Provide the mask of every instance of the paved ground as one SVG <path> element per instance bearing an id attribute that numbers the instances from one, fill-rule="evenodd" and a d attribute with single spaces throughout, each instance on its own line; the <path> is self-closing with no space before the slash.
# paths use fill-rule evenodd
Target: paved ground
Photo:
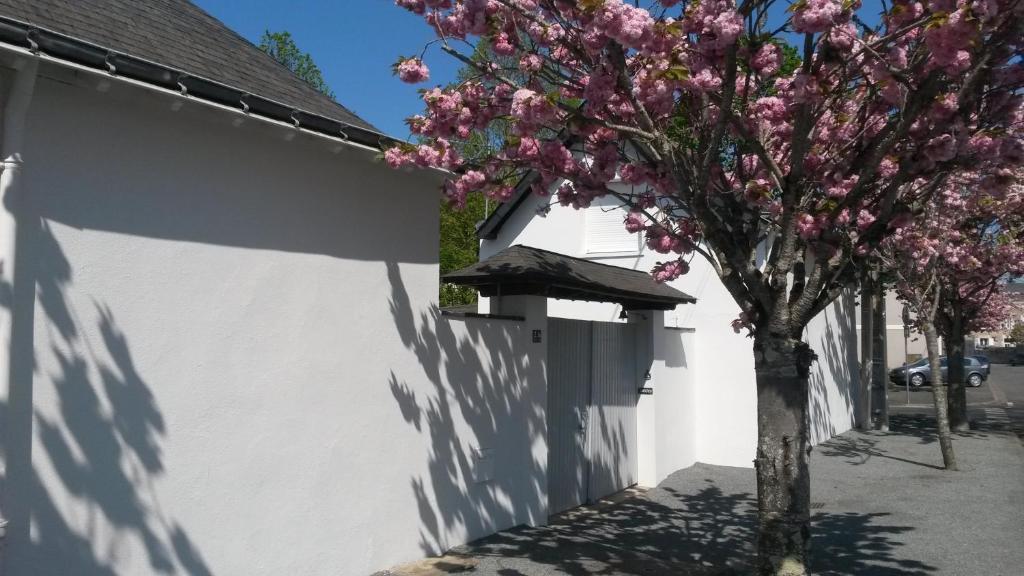
<path id="1" fill-rule="evenodd" d="M 972 419 L 988 422 L 989 426 L 997 426 L 1001 420 L 1007 429 L 1011 429 L 1024 439 L 1024 366 L 1012 367 L 1000 364 L 992 365 L 992 373 L 988 380 L 980 387 L 967 389 L 969 412 Z M 932 395 L 929 387 L 911 391 L 909 405 L 904 387 L 889 384 L 888 395 L 891 414 L 923 414 L 930 413 L 932 409 Z"/>
<path id="2" fill-rule="evenodd" d="M 893 415 L 891 434 L 848 432 L 815 449 L 812 455 L 813 555 L 816 575 L 883 575 L 1020 576 L 1024 568 L 1024 447 L 1007 429 L 1012 417 L 1005 408 L 986 402 L 972 407 L 975 429 L 957 436 L 955 444 L 962 471 L 953 473 L 940 470 L 941 458 L 927 411 L 904 409 Z M 746 574 L 752 557 L 756 510 L 753 470 L 699 464 L 674 474 L 658 487 L 594 509 L 582 509 L 556 519 L 549 527 L 512 529 L 462 547 L 448 557 L 392 572 L 400 575 L 431 576 L 454 573 L 495 576 L 600 575 L 608 576 Z M 1008 396 L 1024 395 L 1024 369 L 999 370 L 997 382 Z"/>

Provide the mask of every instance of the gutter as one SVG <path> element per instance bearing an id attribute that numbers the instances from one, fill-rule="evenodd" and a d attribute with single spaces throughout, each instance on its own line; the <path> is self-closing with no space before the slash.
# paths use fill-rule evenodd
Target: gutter
<path id="1" fill-rule="evenodd" d="M 25 191 L 19 190 L 20 174 L 24 164 L 22 153 L 26 116 L 34 91 L 40 60 L 32 55 L 16 60 L 12 84 L 6 96 L 3 112 L 2 139 L 2 162 L 0 166 L 0 259 L 0 285 L 9 286 L 13 294 L 15 275 L 17 224 L 17 204 Z M 10 307 L 0 308 L 0 394 L 0 398 L 8 413 L 0 415 L 0 496 L 0 573 L 4 572 L 3 563 L 6 555 L 2 549 L 6 538 L 8 521 L 6 517 L 10 495 L 5 484 L 8 477 L 8 451 L 10 436 L 10 416 L 13 381 L 11 372 L 14 310 L 13 301 Z"/>
<path id="2" fill-rule="evenodd" d="M 59 64 L 114 77 L 167 93 L 176 93 L 183 97 L 195 99 L 249 116 L 259 117 L 375 151 L 394 145 L 399 141 L 379 132 L 312 113 L 180 70 L 130 55 L 124 54 L 81 40 L 37 27 L 31 24 L 0 16 L 0 47 L 15 48 L 18 53 L 26 51 L 39 56 L 45 56 Z"/>

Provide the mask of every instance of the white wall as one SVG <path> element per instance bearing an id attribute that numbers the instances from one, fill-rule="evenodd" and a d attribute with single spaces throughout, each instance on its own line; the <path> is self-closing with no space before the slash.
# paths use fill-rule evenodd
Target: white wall
<path id="1" fill-rule="evenodd" d="M 709 264 L 699 256 L 694 256 L 689 273 L 672 282 L 672 286 L 697 298 L 697 304 L 682 305 L 664 314 L 665 326 L 693 329 L 692 343 L 685 348 L 694 351 L 694 368 L 687 372 L 694 381 L 694 393 L 686 398 L 692 407 L 679 415 L 690 418 L 696 460 L 711 464 L 751 467 L 756 445 L 756 398 L 752 346 L 752 340 L 731 330 L 731 321 L 739 316 L 739 309 Z M 586 212 L 560 207 L 553 198 L 530 197 L 510 216 L 495 239 L 482 241 L 480 258 L 484 259 L 511 245 L 522 244 L 646 272 L 669 257 L 644 249 L 636 255 L 598 256 L 586 254 Z M 852 408 L 847 391 L 855 387 L 856 372 L 836 363 L 856 352 L 854 317 L 848 308 L 838 301 L 809 327 L 808 338 L 820 358 L 816 366 L 817 392 L 811 394 L 812 414 L 829 415 L 832 419 L 817 429 L 841 433 L 852 426 L 848 413 Z M 621 311 L 617 305 L 552 299 L 548 308 L 551 316 L 616 322 Z M 825 338 L 826 333 L 843 335 L 843 341 L 830 342 Z M 841 352 L 822 354 L 828 347 L 837 348 Z M 481 308 L 485 310 L 489 304 L 482 298 Z M 679 462 L 685 466 L 689 460 L 683 457 Z M 814 440 L 824 438 L 816 433 Z"/>
<path id="2" fill-rule="evenodd" d="M 642 386 L 652 389 L 652 394 L 639 396 L 637 405 L 638 483 L 643 486 L 656 486 L 671 473 L 694 464 L 697 460 L 696 411 L 697 407 L 696 362 L 694 351 L 694 332 L 690 329 L 664 328 L 664 311 L 630 311 L 628 322 L 638 324 L 638 368 Z M 645 374 L 651 377 L 643 381 Z"/>
<path id="3" fill-rule="evenodd" d="M 334 145 L 304 134 L 286 142 L 287 130 L 250 120 L 240 127 L 195 102 L 174 113 L 167 98 L 117 84 L 102 94 L 83 78 L 41 79 L 28 121 L 19 239 L 19 278 L 3 292 L 15 315 L 15 388 L 11 395 L 6 486 L 14 503 L 7 542 L 8 566 L 12 575 L 281 574 L 363 575 L 513 524 L 545 521 L 543 368 L 520 349 L 528 335 L 519 323 L 450 321 L 437 315 L 437 177 L 429 173 L 395 173 L 358 150 L 331 151 Z M 477 471 L 494 479 L 476 482 Z"/>
<path id="4" fill-rule="evenodd" d="M 857 331 L 854 324 L 858 311 L 853 291 L 847 291 L 829 307 L 813 319 L 805 329 L 804 337 L 818 357 L 812 365 L 809 381 L 810 393 L 810 430 L 812 443 L 818 444 L 855 426 L 855 413 L 859 388 L 859 359 L 856 343 Z"/>
<path id="5" fill-rule="evenodd" d="M 656 387 L 657 435 L 655 441 L 658 454 L 655 485 L 677 470 L 693 465 L 698 459 L 699 436 L 697 432 L 698 389 L 696 376 L 699 370 L 695 356 L 695 332 L 688 329 L 663 328 L 655 332 L 655 368 L 652 373 L 652 382 Z"/>

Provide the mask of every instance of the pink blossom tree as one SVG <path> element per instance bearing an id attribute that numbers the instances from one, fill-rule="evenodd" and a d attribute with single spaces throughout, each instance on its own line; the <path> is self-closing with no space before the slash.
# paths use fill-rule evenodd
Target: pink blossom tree
<path id="1" fill-rule="evenodd" d="M 959 190 L 948 210 L 957 217 L 946 221 L 947 227 L 941 231 L 944 237 L 954 240 L 942 258 L 943 264 L 939 277 L 943 285 L 942 297 L 936 314 L 936 324 L 946 346 L 948 361 L 948 403 L 951 429 L 964 430 L 968 425 L 964 370 L 964 343 L 966 334 L 1003 324 L 1009 313 L 1008 299 L 1000 292 L 1001 280 L 1024 273 L 1024 189 L 1018 186 L 992 188 L 969 180 Z"/>
<path id="2" fill-rule="evenodd" d="M 408 120 L 419 142 L 386 150 L 389 165 L 435 166 L 453 171 L 444 193 L 457 205 L 473 190 L 505 201 L 519 185 L 575 208 L 587 207 L 595 198 L 612 195 L 631 209 L 625 228 L 646 237 L 648 247 L 666 256 L 652 271 L 657 281 L 669 281 L 687 272 L 691 257 L 706 258 L 742 311 L 735 325 L 753 337 L 758 403 L 757 475 L 759 516 L 758 573 L 806 574 L 809 532 L 808 375 L 814 352 L 800 339 L 806 324 L 855 280 L 859 265 L 886 237 L 907 224 L 951 174 L 965 167 L 994 185 L 1018 179 L 1021 160 L 1021 5 L 1020 0 L 892 2 L 873 27 L 858 19 L 859 1 L 804 0 L 790 5 L 783 22 L 774 22 L 772 0 L 661 1 L 645 9 L 619 0 L 395 0 L 398 5 L 422 16 L 437 34 L 436 47 L 477 71 L 455 86 L 424 91 L 425 112 Z M 503 146 L 479 155 L 461 155 L 452 144 L 495 122 L 509 123 L 511 134 Z M 482 39 L 514 67 L 468 56 Z M 795 38 L 798 66 L 787 66 L 788 38 Z M 415 62 L 398 69 L 419 70 Z"/>
<path id="3" fill-rule="evenodd" d="M 1018 272 L 1024 265 L 1024 246 L 1020 238 L 1024 204 L 1020 186 L 997 180 L 978 179 L 970 169 L 949 174 L 944 183 L 922 208 L 913 222 L 898 228 L 884 240 L 879 258 L 887 272 L 896 278 L 899 297 L 916 313 L 916 326 L 924 334 L 930 366 L 930 382 L 934 400 L 940 447 L 946 469 L 956 470 L 957 466 L 950 435 L 951 429 L 957 427 L 952 413 L 958 404 L 951 399 L 950 385 L 955 378 L 954 372 L 960 370 L 960 391 L 963 395 L 963 343 L 965 331 L 996 321 L 998 315 L 1005 312 L 997 295 L 999 279 Z M 940 334 L 944 337 L 948 352 L 948 379 L 941 374 L 938 342 Z M 966 401 L 964 397 L 960 418 L 966 426 Z"/>

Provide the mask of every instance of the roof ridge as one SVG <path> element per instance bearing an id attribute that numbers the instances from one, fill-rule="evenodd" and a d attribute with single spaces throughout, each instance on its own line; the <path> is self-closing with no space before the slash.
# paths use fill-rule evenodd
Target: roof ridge
<path id="1" fill-rule="evenodd" d="M 259 53 L 262 58 L 272 63 L 300 82 L 304 88 L 314 93 L 319 97 L 323 97 L 354 116 L 361 118 L 350 109 L 339 102 L 335 99 L 317 90 L 291 69 L 263 50 L 256 44 L 242 35 L 219 19 L 211 14 L 198 4 L 190 0 L 161 0 L 165 2 L 184 1 L 194 6 L 200 14 L 216 26 L 228 32 L 228 33 L 249 46 Z M 264 28 L 265 34 L 271 31 L 268 29 Z M 290 31 L 284 30 L 290 35 Z"/>
<path id="2" fill-rule="evenodd" d="M 622 271 L 649 276 L 649 273 L 634 269 L 627 268 L 576 256 L 568 255 L 533 246 L 521 244 L 513 244 L 511 248 L 521 247 L 543 252 L 557 256 L 560 258 L 566 258 L 590 264 L 614 269 L 618 271 Z M 494 255 L 500 254 L 500 251 Z"/>

